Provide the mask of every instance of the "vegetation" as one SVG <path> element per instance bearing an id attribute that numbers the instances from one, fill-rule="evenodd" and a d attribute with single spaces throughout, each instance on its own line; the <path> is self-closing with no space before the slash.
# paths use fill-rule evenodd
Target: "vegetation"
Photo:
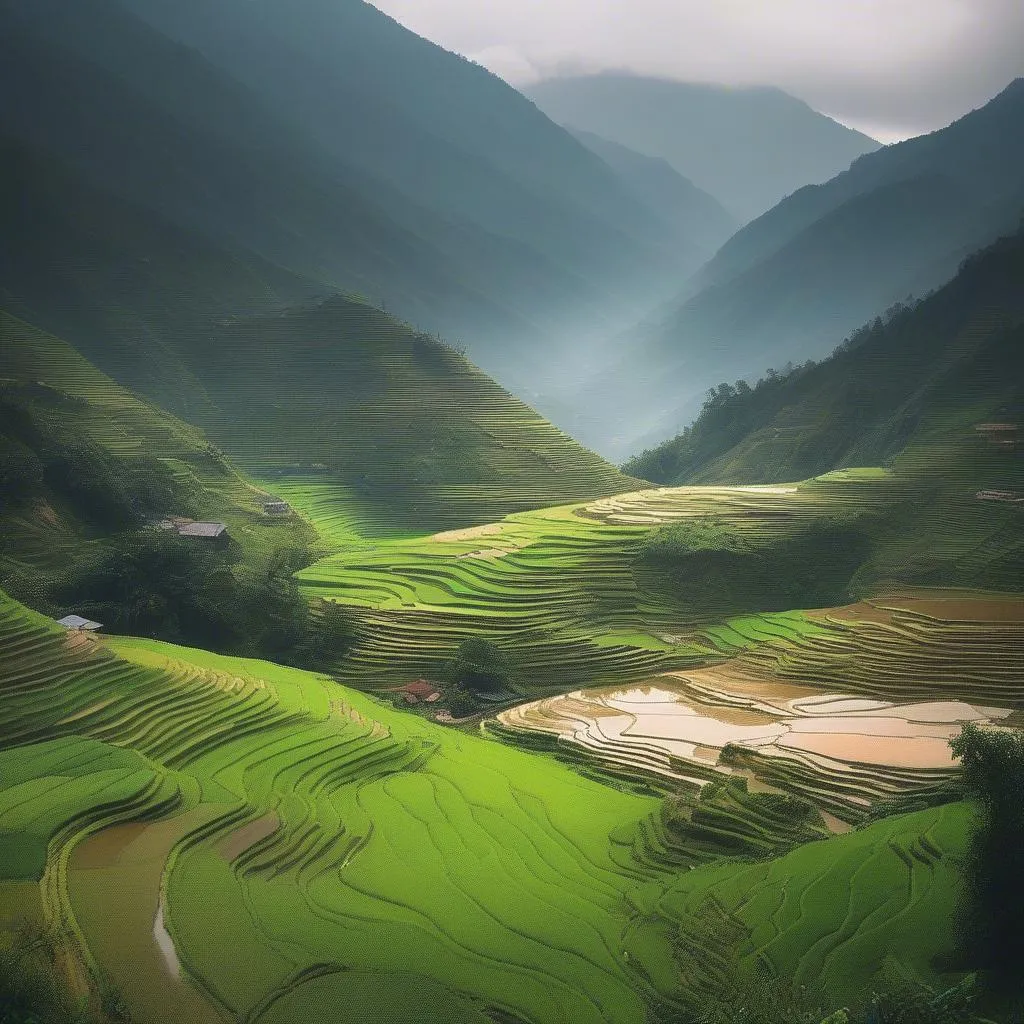
<path id="1" fill-rule="evenodd" d="M 495 694 L 505 690 L 511 681 L 512 670 L 508 657 L 496 644 L 479 637 L 470 637 L 461 643 L 454 657 L 447 667 L 446 674 L 451 684 L 482 694 Z"/>
<path id="2" fill-rule="evenodd" d="M 131 1019 L 119 990 L 106 978 L 101 979 L 94 996 L 75 997 L 68 989 L 57 960 L 56 942 L 49 931 L 24 921 L 7 943 L 0 942 L 0 1024 L 128 1024 Z"/>
<path id="3" fill-rule="evenodd" d="M 969 724 L 952 744 L 955 755 L 962 761 L 964 787 L 980 808 L 980 820 L 972 836 L 967 868 L 968 890 L 962 920 L 963 956 L 971 966 L 995 972 L 1002 984 L 1024 995 L 1020 974 L 1021 955 L 1024 950 L 1021 928 L 1024 917 L 1024 810 L 1020 797 L 1024 783 L 1024 731 L 988 731 Z"/>
<path id="4" fill-rule="evenodd" d="M 47 919 L 78 923 L 61 948 L 91 956 L 121 989 L 135 1019 L 158 1019 L 167 970 L 152 942 L 153 912 L 165 892 L 165 920 L 181 962 L 216 1005 L 236 1014 L 262 1013 L 272 1005 L 316 1015 L 343 994 L 401 1007 L 413 978 L 431 1007 L 446 999 L 456 1020 L 476 1021 L 489 1008 L 531 1019 L 643 1022 L 647 1005 L 685 1005 L 722 963 L 753 964 L 760 949 L 783 978 L 827 989 L 830 999 L 854 1000 L 884 951 L 897 951 L 901 971 L 939 987 L 933 957 L 948 952 L 956 860 L 966 848 L 970 812 L 962 804 L 890 819 L 843 837 L 803 846 L 777 859 L 721 860 L 681 873 L 661 801 L 590 782 L 552 760 L 433 725 L 306 672 L 135 639 L 68 644 L 65 633 L 8 600 L 0 610 L 0 687 L 6 708 L 0 734 L 0 834 L 6 838 L 0 906 L 12 878 L 44 880 L 40 890 Z M 728 786 L 698 805 L 707 815 L 723 813 L 734 797 L 797 838 L 810 820 L 795 801 L 751 800 Z M 132 894 L 112 929 L 106 895 L 127 886 Z M 706 924 L 695 948 L 696 905 L 722 908 Z M 199 1000 L 194 1019 L 210 1021 L 211 1006 Z"/>
<path id="5" fill-rule="evenodd" d="M 1020 481 L 1016 461 L 990 444 L 963 460 L 959 451 L 978 423 L 994 420 L 1015 423 L 1024 399 L 1019 383 L 1024 377 L 1020 328 L 1024 315 L 1018 283 L 1024 270 L 1024 231 L 1018 231 L 965 261 L 955 279 L 920 303 L 900 303 L 852 334 L 827 361 L 771 372 L 753 387 L 743 381 L 714 388 L 695 422 L 678 437 L 631 460 L 624 471 L 663 483 L 680 483 L 800 479 L 845 466 L 894 464 L 907 475 L 922 474 L 922 456 L 931 463 L 933 474 L 952 467 L 952 486 L 1014 490 Z M 909 446 L 916 456 L 899 457 Z"/>
<path id="6" fill-rule="evenodd" d="M 199 431 L 136 398 L 94 368 L 64 342 L 0 314 L 0 374 L 8 379 L 0 387 L 0 520 L 4 527 L 0 551 L 0 582 L 54 615 L 87 614 L 110 629 L 320 668 L 336 666 L 354 640 L 353 626 L 341 607 L 301 596 L 293 574 L 313 560 L 313 531 L 295 516 L 269 520 L 260 504 L 267 497 L 237 473 Z M 170 515 L 221 520 L 228 525 L 227 537 L 216 541 L 181 537 L 149 525 Z"/>

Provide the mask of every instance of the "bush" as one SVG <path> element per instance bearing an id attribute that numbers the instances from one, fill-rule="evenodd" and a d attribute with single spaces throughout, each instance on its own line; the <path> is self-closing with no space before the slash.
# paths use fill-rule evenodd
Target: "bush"
<path id="1" fill-rule="evenodd" d="M 495 693 L 507 688 L 511 681 L 512 673 L 510 662 L 506 655 L 496 644 L 479 637 L 471 637 L 461 643 L 453 659 L 445 667 L 445 678 L 454 685 L 475 693 Z"/>
<path id="2" fill-rule="evenodd" d="M 1016 989 L 1024 986 L 1020 971 L 1024 949 L 1024 801 L 1024 731 L 986 729 L 969 722 L 951 743 L 954 754 L 961 760 L 963 785 L 977 804 L 980 812 L 966 864 L 967 895 L 961 913 L 964 953 L 973 967 L 991 970 Z"/>

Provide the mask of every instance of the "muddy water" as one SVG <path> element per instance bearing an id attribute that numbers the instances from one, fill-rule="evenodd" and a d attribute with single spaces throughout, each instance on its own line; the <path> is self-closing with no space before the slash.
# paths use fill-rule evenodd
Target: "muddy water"
<path id="1" fill-rule="evenodd" d="M 135 1019 L 156 1024 L 223 1024 L 224 1019 L 188 979 L 168 929 L 161 885 L 170 851 L 192 830 L 228 810 L 226 806 L 204 805 L 161 822 L 121 824 L 101 831 L 75 847 L 69 867 L 69 892 L 74 913 L 93 954 L 121 990 Z"/>
<path id="2" fill-rule="evenodd" d="M 868 766 L 900 772 L 912 786 L 914 771 L 923 773 L 921 779 L 956 768 L 948 743 L 965 721 L 999 723 L 1011 713 L 1007 710 L 979 707 L 955 700 L 899 704 L 781 684 L 721 667 L 663 676 L 644 685 L 583 690 L 506 711 L 499 718 L 509 726 L 555 732 L 589 747 L 605 745 L 609 751 L 622 750 L 624 757 L 646 759 L 655 770 L 664 770 L 668 756 L 719 766 L 722 749 L 731 744 L 765 753 L 799 757 L 813 768 L 822 764 L 821 757 L 848 767 L 852 774 Z"/>
<path id="3" fill-rule="evenodd" d="M 180 979 L 182 972 L 181 964 L 172 937 L 166 927 L 165 920 L 165 899 L 161 894 L 153 928 L 153 936 L 163 958 L 167 972 L 173 979 Z"/>

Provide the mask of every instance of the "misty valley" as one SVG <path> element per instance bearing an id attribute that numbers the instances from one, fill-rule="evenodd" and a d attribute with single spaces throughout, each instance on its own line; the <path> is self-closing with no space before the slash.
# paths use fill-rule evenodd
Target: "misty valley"
<path id="1" fill-rule="evenodd" d="M 629 39 L 658 36 L 651 14 L 593 12 L 594 32 L 515 79 L 417 34 L 445 4 L 319 0 L 0 0 L 0 1024 L 1021 1024 L 1024 994 L 1024 78 L 1006 79 L 955 117 L 884 144 L 774 84 L 626 67 Z M 502 6 L 451 3 L 459 32 L 509 31 Z M 740 3 L 705 29 L 745 39 L 755 13 Z M 574 0 L 549 0 L 551 10 L 514 15 L 538 35 Z M 623 46 L 619 65 L 588 50 L 603 33 Z M 830 28 L 838 3 L 807 16 L 806 37 Z M 777 5 L 796 69 L 802 34 Z M 510 44 L 479 51 L 519 68 Z"/>

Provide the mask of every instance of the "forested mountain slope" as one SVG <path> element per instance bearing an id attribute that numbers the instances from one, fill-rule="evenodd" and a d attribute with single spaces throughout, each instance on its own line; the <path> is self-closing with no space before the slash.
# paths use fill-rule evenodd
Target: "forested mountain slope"
<path id="1" fill-rule="evenodd" d="M 1020 474 L 1019 432 L 1024 398 L 1024 228 L 968 259 L 951 282 L 919 304 L 893 311 L 860 329 L 828 359 L 781 374 L 774 372 L 753 388 L 743 383 L 717 387 L 694 424 L 675 439 L 630 461 L 629 470 L 664 483 L 801 479 L 839 467 L 883 464 L 909 449 L 932 449 L 940 469 L 942 449 L 953 454 L 957 442 L 974 434 L 986 442 L 983 447 L 1008 453 L 1010 480 L 990 479 L 988 487 L 1011 490 Z M 987 423 L 1001 425 L 1002 429 L 977 429 Z"/>
<path id="2" fill-rule="evenodd" d="M 769 367 L 824 356 L 849 332 L 907 296 L 920 296 L 950 279 L 965 256 L 1015 228 L 1024 206 L 1024 82 L 1015 82 L 986 106 L 944 130 L 862 157 L 849 171 L 825 185 L 802 190 L 733 237 L 688 287 L 691 297 L 668 315 L 661 311 L 619 341 L 630 352 L 594 389 L 594 396 L 618 395 L 623 409 L 635 413 L 636 427 L 621 441 L 624 449 L 676 429 L 697 414 L 703 392 L 723 380 L 754 379 Z M 593 427 L 577 427 L 576 433 L 606 451 L 611 450 Z"/>
<path id="3" fill-rule="evenodd" d="M 876 141 L 843 126 L 776 88 L 735 88 L 643 77 L 622 73 L 605 73 L 591 76 L 553 78 L 529 87 L 524 92 L 556 121 L 609 139 L 651 156 L 662 156 L 681 174 L 718 199 L 742 223 L 758 216 L 795 190 L 811 183 L 825 181 L 846 168 L 855 158 L 878 147 Z"/>
<path id="4" fill-rule="evenodd" d="M 681 238 L 685 239 L 695 256 L 702 252 L 715 251 L 738 227 L 737 221 L 711 194 L 699 188 L 681 174 L 665 158 L 648 156 L 598 135 L 578 129 L 570 129 L 571 133 L 609 165 L 629 190 L 661 217 L 676 225 Z"/>
<path id="5" fill-rule="evenodd" d="M 696 257 L 688 240 L 631 194 L 606 164 L 498 79 L 412 35 L 367 5 L 247 3 L 192 6 L 86 0 L 70 5 L 57 0 L 2 0 L 0 88 L 26 101 L 4 106 L 0 129 L 13 140 L 57 158 L 93 186 L 156 212 L 176 227 L 200 233 L 218 248 L 253 255 L 317 283 L 321 292 L 355 291 L 426 328 L 466 342 L 477 357 L 524 378 L 543 371 L 544 354 L 569 317 L 595 329 L 657 298 Z"/>

